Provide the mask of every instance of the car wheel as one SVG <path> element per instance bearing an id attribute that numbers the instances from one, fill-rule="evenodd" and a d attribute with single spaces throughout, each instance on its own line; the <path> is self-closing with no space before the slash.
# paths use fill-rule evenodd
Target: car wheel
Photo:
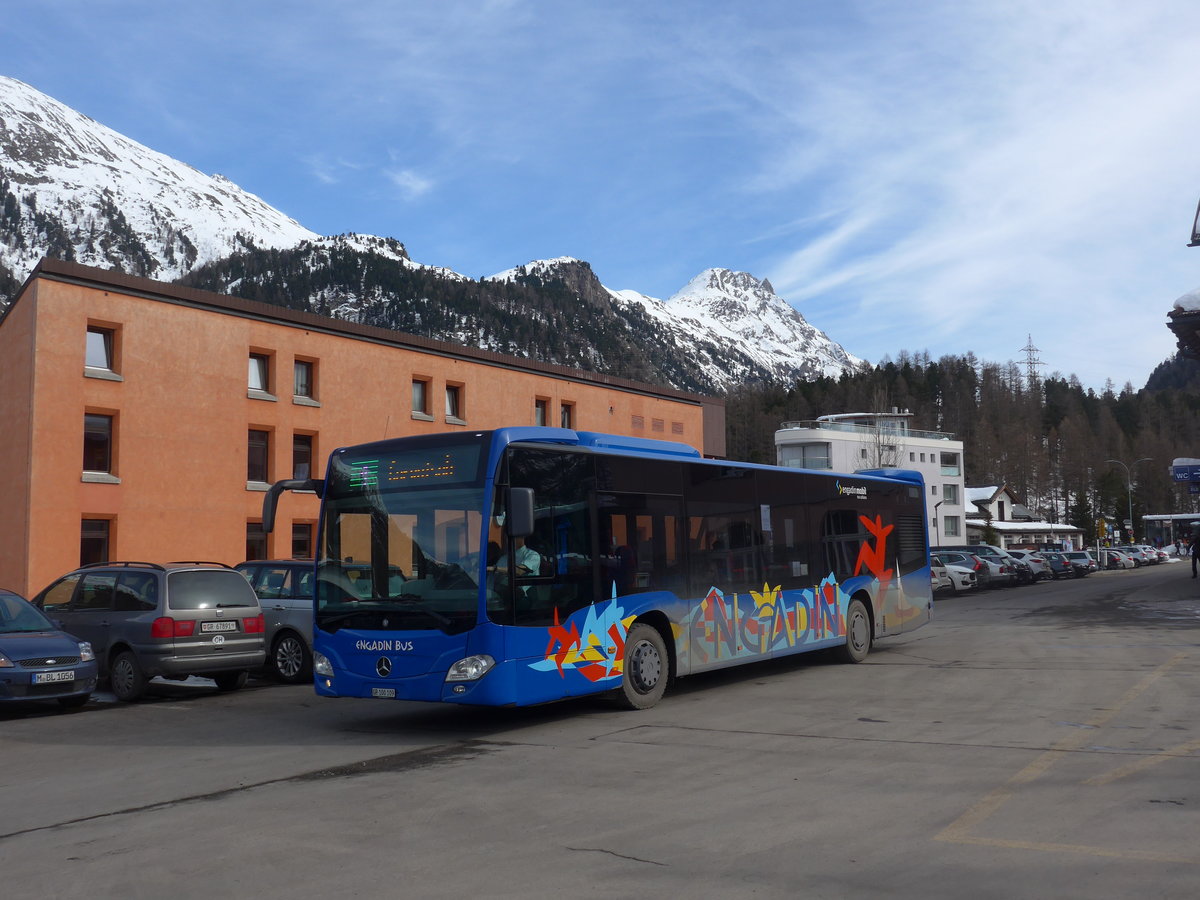
<path id="1" fill-rule="evenodd" d="M 222 692 L 228 692 L 240 689 L 246 684 L 248 673 L 243 671 L 217 673 L 211 676 L 216 683 L 217 689 Z"/>
<path id="2" fill-rule="evenodd" d="M 88 694 L 78 695 L 67 697 L 58 698 L 58 704 L 64 709 L 75 709 L 80 708 L 86 704 L 92 695 L 89 692 Z"/>
<path id="3" fill-rule="evenodd" d="M 117 699 L 126 702 L 133 702 L 142 698 L 146 692 L 148 681 L 134 654 L 130 651 L 124 651 L 117 655 L 110 665 L 109 674 L 110 687 Z"/>
<path id="4" fill-rule="evenodd" d="M 858 663 L 866 658 L 870 650 L 872 639 L 870 619 L 865 606 L 861 600 L 852 599 L 848 605 L 845 619 L 846 627 L 846 636 L 844 645 L 838 649 L 838 654 L 842 661 L 848 663 Z"/>
<path id="5" fill-rule="evenodd" d="M 629 630 L 626 636 L 622 680 L 616 698 L 623 707 L 630 709 L 647 709 L 654 706 L 664 694 L 669 674 L 669 660 L 664 640 L 658 630 L 646 623 L 636 623 Z"/>
<path id="6" fill-rule="evenodd" d="M 309 652 L 303 640 L 293 632 L 284 632 L 275 639 L 271 654 L 271 667 L 278 680 L 291 685 L 311 679 L 311 661 Z"/>

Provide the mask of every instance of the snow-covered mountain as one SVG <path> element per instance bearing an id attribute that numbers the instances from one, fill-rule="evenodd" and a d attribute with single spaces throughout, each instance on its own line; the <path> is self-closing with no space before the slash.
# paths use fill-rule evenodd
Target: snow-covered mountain
<path id="1" fill-rule="evenodd" d="M 634 291 L 607 289 L 586 262 L 571 258 L 536 261 L 476 282 L 446 268 L 415 263 L 397 239 L 351 234 L 323 238 L 218 174 L 210 176 L 123 136 L 17 80 L 0 76 L 0 313 L 40 258 L 48 256 L 228 293 L 450 341 L 704 392 L 719 391 L 747 381 L 780 383 L 842 373 L 862 363 L 804 319 L 762 279 L 724 269 L 707 269 L 665 302 Z"/>
<path id="2" fill-rule="evenodd" d="M 208 175 L 126 137 L 15 79 L 0 76 L 0 199 L 4 217 L 0 224 L 0 261 L 20 281 L 47 252 L 84 264 L 121 270 L 162 280 L 173 280 L 201 264 L 225 256 L 246 245 L 269 247 L 291 246 L 319 236 L 220 175 Z"/>
<path id="3" fill-rule="evenodd" d="M 748 381 L 785 383 L 796 378 L 808 380 L 825 375 L 835 377 L 864 363 L 805 320 L 802 315 L 776 294 L 770 282 L 746 273 L 717 268 L 705 270 L 665 301 L 630 290 L 613 290 L 601 285 L 586 263 L 567 257 L 537 261 L 493 275 L 489 280 L 506 281 L 534 278 L 542 282 L 562 282 L 576 292 L 582 301 L 596 306 L 602 296 L 628 324 L 632 332 L 689 353 L 714 388 L 723 389 Z M 642 317 L 650 322 L 653 335 L 646 335 Z"/>

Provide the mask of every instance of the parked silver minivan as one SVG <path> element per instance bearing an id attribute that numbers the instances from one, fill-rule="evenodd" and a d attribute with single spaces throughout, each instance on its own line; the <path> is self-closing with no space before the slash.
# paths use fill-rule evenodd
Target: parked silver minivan
<path id="1" fill-rule="evenodd" d="M 156 676 L 180 680 L 192 675 L 212 678 L 220 691 L 236 690 L 245 684 L 249 670 L 261 666 L 265 660 L 264 619 L 257 597 L 243 576 L 231 568 L 217 563 L 172 563 L 165 566 L 139 562 L 110 562 L 84 566 L 55 581 L 30 601 L 64 630 L 91 644 L 100 668 L 118 699 L 132 701 L 144 696 L 149 680 Z"/>

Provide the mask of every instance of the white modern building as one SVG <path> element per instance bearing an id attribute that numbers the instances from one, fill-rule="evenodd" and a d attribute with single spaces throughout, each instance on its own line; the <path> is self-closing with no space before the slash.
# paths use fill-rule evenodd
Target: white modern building
<path id="1" fill-rule="evenodd" d="M 777 463 L 782 466 L 850 472 L 867 469 L 897 468 L 921 472 L 926 484 L 929 518 L 927 528 L 930 547 L 965 543 L 965 480 L 963 468 L 963 443 L 948 433 L 912 429 L 908 426 L 913 415 L 910 411 L 894 409 L 890 412 L 854 413 L 821 416 L 813 420 L 785 422 L 775 434 Z"/>

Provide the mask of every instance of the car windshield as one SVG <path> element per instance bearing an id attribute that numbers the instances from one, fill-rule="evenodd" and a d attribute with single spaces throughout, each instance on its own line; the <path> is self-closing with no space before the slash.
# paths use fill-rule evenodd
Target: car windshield
<path id="1" fill-rule="evenodd" d="M 53 624 L 38 610 L 16 595 L 7 593 L 0 593 L 0 634 L 45 632 L 57 630 Z"/>

